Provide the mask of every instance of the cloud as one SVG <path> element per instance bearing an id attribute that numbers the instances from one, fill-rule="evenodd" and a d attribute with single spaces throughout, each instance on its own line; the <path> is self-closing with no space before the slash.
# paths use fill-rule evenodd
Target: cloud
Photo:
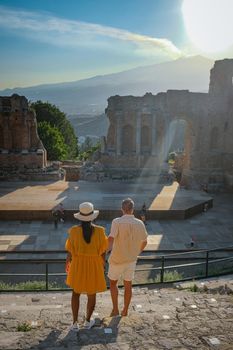
<path id="1" fill-rule="evenodd" d="M 20 10 L 0 6 L 0 27 L 4 29 L 12 31 L 19 35 L 30 37 L 36 40 L 58 46 L 63 46 L 78 47 L 91 45 L 92 47 L 104 45 L 113 45 L 112 39 L 119 41 L 131 43 L 139 49 L 142 54 L 144 48 L 145 55 L 152 54 L 158 51 L 167 55 L 172 58 L 177 58 L 184 55 L 170 40 L 152 37 L 135 33 L 121 29 L 90 23 L 64 19 L 48 15 L 47 13 L 39 13 Z"/>

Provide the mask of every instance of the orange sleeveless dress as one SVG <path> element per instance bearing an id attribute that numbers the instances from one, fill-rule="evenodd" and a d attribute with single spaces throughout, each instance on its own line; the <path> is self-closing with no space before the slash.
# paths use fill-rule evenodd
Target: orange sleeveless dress
<path id="1" fill-rule="evenodd" d="M 105 234 L 105 230 L 102 226 L 93 225 L 94 227 L 90 244 L 86 243 L 83 237 L 82 228 L 81 226 L 74 226 L 69 229 L 69 237 L 66 242 L 65 249 L 71 253 L 72 259 L 67 275 L 66 284 L 72 288 L 77 294 L 93 294 L 107 290 L 104 272 L 104 267 L 103 260 L 101 256 L 107 249 L 108 245 L 108 240 Z"/>

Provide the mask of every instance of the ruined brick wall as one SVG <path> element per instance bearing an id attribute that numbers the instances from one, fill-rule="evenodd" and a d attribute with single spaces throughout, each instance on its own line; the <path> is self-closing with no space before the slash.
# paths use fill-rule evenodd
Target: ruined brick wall
<path id="1" fill-rule="evenodd" d="M 102 155 L 102 160 L 107 168 L 138 169 L 150 169 L 151 173 L 159 171 L 162 163 L 165 159 L 169 149 L 169 128 L 175 120 L 185 121 L 184 151 L 183 182 L 189 186 L 196 182 L 200 184 L 212 181 L 223 182 L 233 171 L 233 88 L 232 84 L 233 68 L 233 58 L 220 61 L 216 61 L 210 75 L 209 93 L 193 93 L 186 90 L 169 90 L 165 93 L 160 93 L 155 96 L 149 93 L 142 97 L 126 96 L 114 96 L 109 98 L 106 112 L 110 122 L 106 143 L 106 147 Z"/>
<path id="2" fill-rule="evenodd" d="M 37 133 L 37 125 L 35 113 L 29 109 L 27 99 L 23 96 L 19 96 L 15 94 L 10 97 L 0 97 L 0 165 L 3 167 L 9 167 L 42 168 L 46 166 L 47 160 L 46 151 Z"/>
<path id="3" fill-rule="evenodd" d="M 227 172 L 233 174 L 233 157 L 232 159 L 233 146 L 233 86 L 232 82 L 233 78 L 233 59 L 225 59 L 220 61 L 216 61 L 210 75 L 209 96 L 209 116 L 210 114 L 209 123 L 210 127 L 209 134 L 209 154 L 210 162 L 209 166 L 213 169 L 218 168 L 223 169 Z"/>

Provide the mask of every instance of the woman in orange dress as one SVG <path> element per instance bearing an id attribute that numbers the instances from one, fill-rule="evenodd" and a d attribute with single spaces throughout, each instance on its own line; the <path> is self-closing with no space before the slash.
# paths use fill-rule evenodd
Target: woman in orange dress
<path id="1" fill-rule="evenodd" d="M 93 224 L 92 221 L 98 216 L 99 212 L 98 210 L 94 210 L 93 203 L 85 202 L 79 205 L 79 212 L 73 215 L 75 218 L 81 221 L 81 225 L 74 226 L 69 229 L 69 237 L 66 242 L 66 249 L 68 252 L 66 262 L 67 278 L 66 283 L 73 289 L 71 303 L 73 318 L 72 330 L 78 331 L 78 318 L 80 294 L 87 294 L 88 302 L 87 300 L 86 320 L 84 326 L 85 328 L 89 329 L 96 323 L 91 318 L 96 302 L 96 293 L 105 291 L 107 288 L 104 273 L 105 255 L 108 245 L 108 243 L 104 228 Z"/>

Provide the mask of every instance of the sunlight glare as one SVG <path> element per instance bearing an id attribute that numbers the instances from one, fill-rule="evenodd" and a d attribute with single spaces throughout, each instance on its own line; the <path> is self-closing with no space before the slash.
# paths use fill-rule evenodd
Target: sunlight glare
<path id="1" fill-rule="evenodd" d="M 172 204 L 173 204 L 180 186 L 179 186 L 178 182 L 174 181 L 172 185 L 166 186 L 168 185 L 164 185 L 161 191 L 158 195 L 156 195 L 151 204 L 149 208 L 149 210 L 167 210 L 172 209 Z"/>
<path id="2" fill-rule="evenodd" d="M 233 0 L 184 0 L 182 7 L 183 18 L 188 35 L 195 46 L 205 52 L 221 52 L 233 45 L 233 22 L 232 18 L 233 14 Z"/>

